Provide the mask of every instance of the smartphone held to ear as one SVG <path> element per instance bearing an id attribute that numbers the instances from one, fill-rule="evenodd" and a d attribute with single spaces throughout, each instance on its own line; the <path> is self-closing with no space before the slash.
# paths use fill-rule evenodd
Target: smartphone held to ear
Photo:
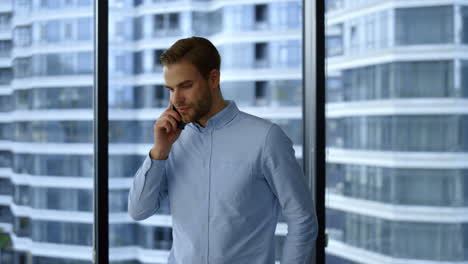
<path id="1" fill-rule="evenodd" d="M 186 124 L 185 123 L 181 121 L 177 121 L 177 128 L 185 129 L 184 128 Z M 172 109 L 178 113 L 179 115 L 180 116 L 181 116 L 179 112 L 178 112 L 176 108 L 172 103 Z"/>

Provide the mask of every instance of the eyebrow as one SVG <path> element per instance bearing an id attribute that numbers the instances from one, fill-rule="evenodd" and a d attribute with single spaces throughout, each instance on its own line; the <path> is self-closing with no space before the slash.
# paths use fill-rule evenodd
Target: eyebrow
<path id="1" fill-rule="evenodd" d="M 189 83 L 191 83 L 194 81 L 190 80 L 185 80 L 176 85 L 178 87 L 185 85 Z M 169 88 L 167 89 L 173 88 L 167 85 L 165 85 L 165 88 Z"/>

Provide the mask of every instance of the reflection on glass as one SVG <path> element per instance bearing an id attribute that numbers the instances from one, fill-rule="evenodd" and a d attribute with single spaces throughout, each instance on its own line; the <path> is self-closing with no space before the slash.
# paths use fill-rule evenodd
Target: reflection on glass
<path id="1" fill-rule="evenodd" d="M 464 107 L 468 102 L 467 59 L 461 55 L 465 49 L 468 25 L 466 4 L 447 4 L 442 1 L 424 2 L 409 6 L 402 2 L 389 5 L 377 0 L 352 1 L 348 0 L 327 0 L 326 5 L 327 84 L 326 97 L 327 169 L 326 182 L 326 229 L 330 239 L 325 262 L 332 264 L 363 263 L 454 263 L 468 261 L 468 219 L 465 214 L 468 204 L 468 117 Z"/>
<path id="2" fill-rule="evenodd" d="M 93 214 L 92 200 L 93 154 L 92 120 L 93 50 L 92 31 L 93 8 L 91 0 L 0 0 L 0 242 L 6 237 L 11 237 L 12 245 L 8 248 L 0 248 L 0 263 L 11 264 L 87 264 L 91 263 Z M 116 201 L 124 195 L 125 190 L 115 190 Z M 116 203 L 117 210 L 122 210 L 122 206 Z"/>
<path id="3" fill-rule="evenodd" d="M 144 221 L 136 222 L 131 220 L 124 210 L 127 206 L 126 196 L 134 175 L 153 144 L 153 124 L 167 106 L 169 95 L 164 83 L 159 57 L 175 40 L 196 35 L 208 38 L 217 46 L 222 58 L 221 73 L 221 89 L 225 99 L 234 100 L 241 110 L 273 121 L 279 125 L 293 141 L 298 161 L 302 166 L 302 39 L 301 35 L 302 21 L 302 1 L 297 0 L 265 1 L 261 3 L 245 1 L 191 0 L 178 1 L 158 0 L 115 1 L 110 2 L 109 27 L 109 57 L 110 89 L 109 93 L 110 121 L 109 131 L 110 149 L 109 179 L 110 193 L 110 236 L 111 248 L 110 259 L 113 263 L 166 263 L 172 244 L 172 223 L 168 204 L 164 205 L 162 210 Z M 286 231 L 286 224 L 281 216 L 277 231 L 276 259 L 279 260 Z M 138 254 L 133 250 L 135 246 L 139 248 Z"/>

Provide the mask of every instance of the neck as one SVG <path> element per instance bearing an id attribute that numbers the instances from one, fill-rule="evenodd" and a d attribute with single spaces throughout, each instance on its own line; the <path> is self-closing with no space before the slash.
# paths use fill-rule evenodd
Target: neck
<path id="1" fill-rule="evenodd" d="M 208 114 L 204 117 L 197 121 L 202 127 L 206 127 L 206 124 L 211 117 L 215 115 L 226 107 L 229 104 L 225 100 L 221 98 L 221 99 L 216 101 L 213 105 L 211 109 Z"/>

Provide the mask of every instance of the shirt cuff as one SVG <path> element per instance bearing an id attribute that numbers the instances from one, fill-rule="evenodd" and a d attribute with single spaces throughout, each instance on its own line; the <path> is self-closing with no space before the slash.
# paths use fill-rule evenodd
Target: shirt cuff
<path id="1" fill-rule="evenodd" d="M 145 171 L 148 171 L 153 165 L 157 167 L 162 165 L 163 164 L 164 164 L 167 159 L 165 160 L 156 160 L 151 158 L 150 154 L 151 150 L 148 153 L 148 154 L 143 163 L 143 168 L 144 166 Z"/>

